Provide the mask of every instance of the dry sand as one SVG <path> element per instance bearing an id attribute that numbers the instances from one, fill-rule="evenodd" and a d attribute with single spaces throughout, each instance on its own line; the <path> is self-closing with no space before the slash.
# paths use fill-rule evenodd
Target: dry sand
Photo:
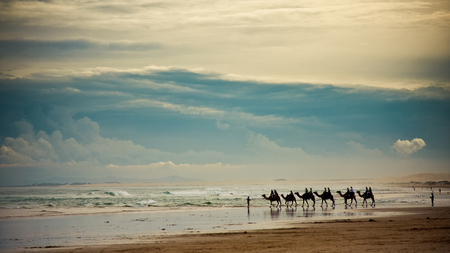
<path id="1" fill-rule="evenodd" d="M 412 252 L 450 252 L 450 207 L 418 207 L 416 208 L 406 208 L 380 209 L 387 212 L 405 212 L 409 214 L 390 217 L 386 216 L 371 219 L 367 218 L 362 219 L 336 220 L 319 222 L 299 223 L 298 227 L 286 229 L 273 229 L 235 232 L 231 233 L 196 234 L 167 236 L 155 236 L 136 239 L 130 238 L 129 242 L 120 244 L 88 246 L 80 245 L 72 247 L 54 248 L 43 248 L 25 249 L 24 252 L 142 252 L 278 252 Z"/>

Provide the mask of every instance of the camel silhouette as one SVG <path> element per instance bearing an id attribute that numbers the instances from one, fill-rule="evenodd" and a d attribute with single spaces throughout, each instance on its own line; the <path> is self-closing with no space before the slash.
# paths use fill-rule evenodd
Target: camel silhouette
<path id="1" fill-rule="evenodd" d="M 322 201 L 321 208 L 323 205 L 324 200 L 328 208 L 328 204 L 326 200 L 328 199 L 332 201 L 332 205 L 331 206 L 335 207 L 335 203 L 333 195 L 329 192 L 324 192 L 324 193 L 320 195 L 316 190 L 314 193 L 314 194 L 323 200 Z"/>
<path id="2" fill-rule="evenodd" d="M 271 203 L 274 201 L 278 202 L 277 203 L 276 206 L 277 208 L 279 204 L 281 208 L 281 201 L 279 196 L 276 196 L 268 197 L 264 194 L 261 196 L 265 199 L 270 201 L 270 206 L 274 205 Z"/>
<path id="3" fill-rule="evenodd" d="M 294 194 L 289 194 L 285 197 L 282 193 L 281 196 L 285 201 L 285 203 L 287 207 L 289 206 L 289 202 L 291 202 L 291 208 L 294 204 L 295 201 L 295 206 L 297 206 L 297 202 L 295 197 Z"/>
<path id="4" fill-rule="evenodd" d="M 310 192 L 305 193 L 302 195 L 301 195 L 297 192 L 294 193 L 300 198 L 304 200 L 303 201 L 302 207 L 303 207 L 306 200 L 307 206 L 308 208 L 309 206 L 308 199 L 311 199 L 312 200 L 314 204 L 313 203 L 313 207 L 315 207 L 315 199 L 314 195 Z"/>
<path id="5" fill-rule="evenodd" d="M 372 192 L 365 192 L 365 193 L 361 195 L 360 191 L 357 191 L 358 195 L 362 198 L 363 198 L 363 204 L 362 202 L 363 207 L 365 202 L 366 204 L 366 208 L 368 204 L 368 203 L 367 199 L 371 199 L 372 201 L 371 206 L 374 207 L 375 205 L 375 201 L 374 196 Z"/>
<path id="6" fill-rule="evenodd" d="M 353 202 L 354 199 L 355 203 L 355 206 L 357 206 L 357 202 L 356 197 L 354 191 L 353 193 L 351 192 L 345 193 L 344 195 L 340 192 L 342 191 L 337 191 L 337 192 L 340 196 L 344 198 L 345 202 L 345 205 L 349 205 L 347 203 L 348 198 L 349 200 L 350 198 L 351 202 L 349 206 L 351 206 Z"/>

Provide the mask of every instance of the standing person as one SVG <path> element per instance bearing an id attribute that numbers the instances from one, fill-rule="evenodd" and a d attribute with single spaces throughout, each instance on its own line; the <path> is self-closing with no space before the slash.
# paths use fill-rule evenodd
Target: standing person
<path id="1" fill-rule="evenodd" d="M 431 198 L 431 201 L 433 207 L 434 205 L 434 195 L 432 191 L 430 198 Z"/>
<path id="2" fill-rule="evenodd" d="M 247 198 L 247 204 L 248 210 L 250 206 L 250 202 L 251 200 L 249 196 Z"/>

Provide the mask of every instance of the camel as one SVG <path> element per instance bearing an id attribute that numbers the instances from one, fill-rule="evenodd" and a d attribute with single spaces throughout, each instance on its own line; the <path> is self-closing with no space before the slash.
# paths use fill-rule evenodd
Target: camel
<path id="1" fill-rule="evenodd" d="M 279 196 L 268 197 L 264 194 L 261 196 L 265 199 L 270 201 L 270 206 L 272 206 L 272 202 L 274 201 L 278 202 L 277 203 L 276 207 L 278 207 L 279 204 L 281 207 L 281 201 Z"/>
<path id="2" fill-rule="evenodd" d="M 308 206 L 309 208 L 308 199 L 311 199 L 312 200 L 314 204 L 313 203 L 313 207 L 315 207 L 315 199 L 314 195 L 310 192 L 305 193 L 302 195 L 301 195 L 297 192 L 294 193 L 300 198 L 304 200 L 303 201 L 302 208 L 304 205 L 305 200 L 307 204 L 307 208 Z"/>
<path id="3" fill-rule="evenodd" d="M 297 206 L 297 202 L 295 197 L 294 194 L 289 194 L 285 197 L 282 193 L 281 196 L 285 201 L 285 203 L 287 207 L 289 206 L 288 202 L 291 202 L 291 208 L 294 204 L 294 201 L 296 206 Z"/>
<path id="4" fill-rule="evenodd" d="M 355 206 L 357 206 L 357 202 L 354 192 L 352 193 L 353 192 L 345 193 L 344 195 L 340 192 L 342 191 L 337 191 L 337 192 L 340 196 L 344 198 L 345 202 L 345 205 L 348 205 L 347 202 L 348 199 L 351 199 L 350 207 L 352 204 L 354 199 L 355 203 Z"/>
<path id="5" fill-rule="evenodd" d="M 314 194 L 323 200 L 322 201 L 321 208 L 323 205 L 324 200 L 326 204 L 327 207 L 328 205 L 328 204 L 326 200 L 329 199 L 333 202 L 332 206 L 335 206 L 335 203 L 333 195 L 329 192 L 324 192 L 324 193 L 320 195 L 316 190 L 314 193 Z"/>
<path id="6" fill-rule="evenodd" d="M 364 207 L 364 201 L 366 204 L 366 208 L 368 204 L 368 203 L 367 199 L 371 199 L 372 201 L 371 206 L 375 207 L 375 201 L 374 196 L 372 192 L 364 192 L 366 193 L 362 194 L 362 196 L 360 191 L 357 191 L 358 195 L 362 198 L 363 198 L 363 204 L 362 204 Z"/>

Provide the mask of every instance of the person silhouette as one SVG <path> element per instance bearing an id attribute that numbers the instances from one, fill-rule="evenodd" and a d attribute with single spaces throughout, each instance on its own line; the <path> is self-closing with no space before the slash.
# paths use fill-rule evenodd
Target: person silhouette
<path id="1" fill-rule="evenodd" d="M 434 195 L 432 191 L 430 198 L 431 198 L 431 201 L 433 207 L 434 205 Z"/>

